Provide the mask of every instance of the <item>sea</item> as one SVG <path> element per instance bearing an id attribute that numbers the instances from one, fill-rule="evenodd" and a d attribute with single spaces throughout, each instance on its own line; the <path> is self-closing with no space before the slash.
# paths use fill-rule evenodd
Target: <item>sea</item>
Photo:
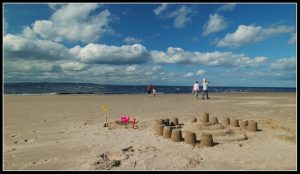
<path id="1" fill-rule="evenodd" d="M 18 94 L 25 95 L 57 95 L 80 94 L 147 94 L 147 84 L 143 85 L 108 85 L 102 84 L 80 83 L 68 83 L 52 82 L 30 83 L 4 83 L 4 94 L 11 95 Z M 209 86 L 208 89 L 209 93 L 232 93 L 255 92 L 296 92 L 296 88 L 282 87 L 229 87 L 213 86 Z M 153 85 L 158 94 L 191 94 L 192 90 L 192 86 L 165 86 Z"/>

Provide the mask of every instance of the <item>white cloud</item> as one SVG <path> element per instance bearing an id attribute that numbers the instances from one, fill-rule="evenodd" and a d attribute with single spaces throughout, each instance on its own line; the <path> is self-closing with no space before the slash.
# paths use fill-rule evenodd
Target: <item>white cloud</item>
<path id="1" fill-rule="evenodd" d="M 224 18 L 224 17 L 218 14 L 212 14 L 214 15 L 209 15 L 209 19 L 205 25 L 203 27 L 204 30 L 202 34 L 203 36 L 207 36 L 208 34 L 220 31 L 226 28 L 227 27 L 227 23 Z"/>
<path id="2" fill-rule="evenodd" d="M 59 61 L 36 60 L 22 60 L 19 59 L 15 60 L 6 60 L 4 63 L 5 82 L 30 81 L 60 81 L 64 82 L 66 81 L 79 82 L 104 83 L 108 84 L 112 83 L 116 84 L 137 84 L 148 83 L 148 80 L 152 80 L 156 82 L 163 81 L 159 78 L 164 76 L 161 74 L 162 70 L 162 66 L 140 65 L 112 65 L 90 64 L 86 64 L 79 62 L 69 61 L 65 61 L 57 60 Z M 76 75 L 74 75 L 74 71 L 76 71 Z"/>
<path id="3" fill-rule="evenodd" d="M 296 68 L 296 59 L 295 57 L 291 57 L 289 58 L 285 58 L 279 59 L 272 63 L 271 65 L 271 69 L 278 70 L 295 70 Z"/>
<path id="4" fill-rule="evenodd" d="M 125 43 L 130 44 L 138 44 L 142 42 L 142 39 L 130 37 L 129 36 L 125 38 L 124 41 Z"/>
<path id="5" fill-rule="evenodd" d="M 36 34 L 30 27 L 26 26 L 25 28 L 24 26 L 21 36 L 29 39 L 38 39 L 37 35 Z"/>
<path id="6" fill-rule="evenodd" d="M 292 34 L 291 35 L 291 36 L 288 42 L 288 44 L 296 44 L 296 40 L 297 38 L 295 33 L 294 33 Z"/>
<path id="7" fill-rule="evenodd" d="M 198 70 L 196 73 L 196 75 L 203 75 L 207 72 L 204 70 Z"/>
<path id="8" fill-rule="evenodd" d="M 4 71 L 6 74 L 9 73 L 30 73 L 31 75 L 36 74 L 43 72 L 56 72 L 60 71 L 60 69 L 59 65 L 53 62 L 50 62 L 42 60 L 16 60 L 10 61 L 12 60 L 8 60 L 4 62 Z"/>
<path id="9" fill-rule="evenodd" d="M 53 60 L 66 59 L 70 57 L 69 51 L 67 48 L 60 44 L 47 40 L 43 40 L 28 38 L 25 37 L 8 34 L 4 36 L 3 41 L 4 47 L 3 45 L 4 51 L 4 58 L 7 59 L 21 58 L 22 59 L 44 59 Z"/>
<path id="10" fill-rule="evenodd" d="M 57 9 L 50 19 L 55 22 L 59 23 L 63 22 L 67 22 L 69 23 L 70 21 L 75 22 L 79 22 L 77 21 L 83 20 L 87 18 L 91 12 L 98 8 L 101 5 L 94 3 L 83 3 L 85 4 L 70 3 Z"/>
<path id="11" fill-rule="evenodd" d="M 146 82 L 147 84 L 147 79 L 152 78 L 161 71 L 161 67 L 157 66 L 133 65 L 125 66 L 127 65 L 92 65 L 87 71 L 83 72 L 82 77 L 86 76 L 93 77 L 99 77 L 106 78 L 107 81 L 114 81 L 114 83 L 119 82 L 117 83 L 121 83 L 128 82 L 126 83 L 137 82 L 141 83 Z"/>
<path id="12" fill-rule="evenodd" d="M 149 53 L 145 47 L 141 44 L 125 45 L 119 47 L 115 46 L 110 46 L 99 44 L 90 44 L 83 46 L 85 47 L 76 46 L 70 49 L 66 48 L 61 44 L 47 40 L 43 40 L 35 38 L 30 35 L 32 30 L 29 29 L 27 30 L 24 29 L 23 35 L 18 36 L 9 34 L 4 36 L 3 40 L 4 46 L 4 59 L 15 59 L 46 60 L 75 60 L 80 61 L 79 63 L 67 63 L 62 65 L 62 69 L 73 69 L 70 67 L 74 65 L 73 70 L 80 70 L 85 68 L 85 65 L 81 64 L 80 63 L 86 63 L 93 64 L 91 63 L 102 64 L 100 63 L 109 64 L 139 64 L 146 63 L 149 59 Z"/>
<path id="13" fill-rule="evenodd" d="M 155 72 L 161 70 L 162 68 L 162 66 L 153 66 L 152 68 L 151 66 L 151 71 Z"/>
<path id="14" fill-rule="evenodd" d="M 185 77 L 191 77 L 195 74 L 191 72 L 189 72 L 183 75 Z"/>
<path id="15" fill-rule="evenodd" d="M 149 55 L 148 51 L 147 50 L 144 46 L 139 44 L 129 45 L 124 45 L 120 47 L 114 46 L 110 46 L 99 44 L 89 44 L 84 47 L 76 46 L 74 48 L 70 49 L 70 53 L 77 57 L 80 61 L 88 63 L 94 63 L 115 64 L 121 64 L 144 63 L 148 61 Z"/>
<path id="16" fill-rule="evenodd" d="M 127 67 L 126 68 L 125 70 L 126 74 L 131 74 L 136 72 L 138 68 L 137 65 L 131 65 Z"/>
<path id="17" fill-rule="evenodd" d="M 228 3 L 228 4 L 223 5 L 216 10 L 219 11 L 231 11 L 235 9 L 236 5 L 237 4 L 232 3 Z"/>
<path id="18" fill-rule="evenodd" d="M 167 19 L 174 19 L 174 21 L 173 23 L 174 27 L 178 29 L 183 28 L 185 27 L 187 23 L 191 22 L 191 15 L 195 13 L 195 11 L 188 7 L 184 5 L 180 7 L 173 11 L 167 11 L 162 17 L 161 14 L 164 11 L 166 11 L 167 5 L 168 4 L 162 4 L 162 5 L 153 10 L 156 15 L 160 15 L 162 18 Z"/>
<path id="19" fill-rule="evenodd" d="M 77 62 L 68 62 L 64 63 L 61 63 L 60 66 L 62 69 L 62 70 L 71 71 L 81 71 L 86 69 L 87 67 L 88 69 L 88 65 L 86 64 L 81 63 Z"/>
<path id="20" fill-rule="evenodd" d="M 217 46 L 220 47 L 239 47 L 248 44 L 256 42 L 261 41 L 269 37 L 274 36 L 279 34 L 288 33 L 292 31 L 293 31 L 293 27 L 289 27 L 284 25 L 282 26 L 270 27 L 264 28 L 260 26 L 250 25 L 248 26 L 244 25 L 240 25 L 234 33 L 225 34 L 227 35 L 224 38 L 217 41 Z"/>
<path id="21" fill-rule="evenodd" d="M 187 23 L 191 22 L 191 19 L 190 14 L 196 13 L 192 10 L 193 9 L 187 7 L 184 5 L 182 6 L 176 10 L 167 15 L 167 18 L 174 18 L 174 27 L 177 28 L 184 28 Z"/>
<path id="22" fill-rule="evenodd" d="M 55 11 L 49 20 L 39 20 L 34 22 L 32 29 L 33 31 L 43 38 L 60 42 L 64 40 L 75 41 L 89 42 L 94 41 L 101 38 L 105 34 L 110 34 L 114 33 L 114 32 L 109 25 L 111 21 L 111 15 L 109 11 L 105 10 L 99 13 L 94 15 L 89 15 L 99 7 L 99 4 L 88 3 L 82 4 L 71 4 L 73 3 L 65 5 L 55 4 L 49 6 Z"/>
<path id="23" fill-rule="evenodd" d="M 166 52 L 158 51 L 154 50 L 150 52 L 152 60 L 156 63 L 169 63 L 186 64 L 210 66 L 225 66 L 248 67 L 252 67 L 260 65 L 261 63 L 265 63 L 268 59 L 265 57 L 258 57 L 252 58 L 248 57 L 243 54 L 234 54 L 230 52 L 221 52 L 217 51 L 211 52 L 193 52 L 185 51 L 181 48 L 177 48 L 169 47 Z"/>
<path id="24" fill-rule="evenodd" d="M 162 4 L 153 10 L 153 11 L 156 15 L 160 15 L 163 11 L 165 11 L 168 5 L 167 3 L 164 3 Z"/>
<path id="25" fill-rule="evenodd" d="M 63 6 L 67 5 L 66 4 L 56 3 L 49 3 L 48 6 L 49 8 L 55 11 L 56 10 Z"/>

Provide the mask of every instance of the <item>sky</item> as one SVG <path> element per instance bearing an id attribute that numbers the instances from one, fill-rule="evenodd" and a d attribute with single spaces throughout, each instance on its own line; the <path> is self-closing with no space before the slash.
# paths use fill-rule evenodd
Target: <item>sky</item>
<path id="1" fill-rule="evenodd" d="M 3 11 L 3 75 L 4 83 L 19 82 L 66 82 L 129 85 L 144 85 L 150 83 L 154 85 L 161 85 L 192 86 L 196 80 L 201 81 L 205 77 L 212 86 L 263 87 L 296 87 L 296 58 L 297 54 L 296 47 L 296 3 L 161 3 L 29 3 L 4 3 L 2 7 Z"/>

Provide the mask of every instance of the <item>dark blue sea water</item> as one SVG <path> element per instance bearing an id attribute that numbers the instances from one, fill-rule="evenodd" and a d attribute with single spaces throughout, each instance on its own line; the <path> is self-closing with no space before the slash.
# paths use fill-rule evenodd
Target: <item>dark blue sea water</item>
<path id="1" fill-rule="evenodd" d="M 49 95 L 64 94 L 147 94 L 147 84 L 139 86 L 119 85 L 103 85 L 99 84 L 79 83 L 52 83 L 45 82 L 41 83 L 8 83 L 4 84 L 4 94 L 45 94 Z M 209 86 L 208 90 L 212 93 L 252 92 L 296 92 L 296 88 L 267 87 L 225 87 Z M 169 94 L 180 94 L 191 93 L 192 89 L 192 86 L 154 86 L 158 94 L 162 93 Z"/>

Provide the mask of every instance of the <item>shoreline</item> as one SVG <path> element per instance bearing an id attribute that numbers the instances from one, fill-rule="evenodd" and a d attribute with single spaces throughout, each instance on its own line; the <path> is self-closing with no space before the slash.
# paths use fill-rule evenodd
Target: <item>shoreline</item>
<path id="1" fill-rule="evenodd" d="M 124 93 L 119 94 L 115 93 L 117 94 L 110 93 L 104 94 L 99 93 L 99 94 L 90 93 L 92 94 L 79 94 L 73 93 L 67 94 L 51 93 L 47 93 L 35 94 L 31 93 L 25 94 L 25 93 L 23 94 L 3 94 L 3 96 L 91 96 L 96 95 L 94 96 L 109 95 L 149 95 L 146 93 L 134 93 L 122 94 Z M 289 91 L 281 92 L 283 91 L 278 92 L 274 91 L 270 91 L 266 92 L 267 91 L 261 92 L 252 91 L 244 92 L 223 92 L 210 92 L 209 90 L 209 94 L 247 94 L 255 94 L 274 93 L 279 93 L 286 94 L 293 93 L 291 94 L 297 93 L 297 91 L 293 92 Z M 157 95 L 194 95 L 190 93 L 166 93 L 156 92 Z M 201 92 L 200 92 L 199 95 L 203 93 Z"/>

